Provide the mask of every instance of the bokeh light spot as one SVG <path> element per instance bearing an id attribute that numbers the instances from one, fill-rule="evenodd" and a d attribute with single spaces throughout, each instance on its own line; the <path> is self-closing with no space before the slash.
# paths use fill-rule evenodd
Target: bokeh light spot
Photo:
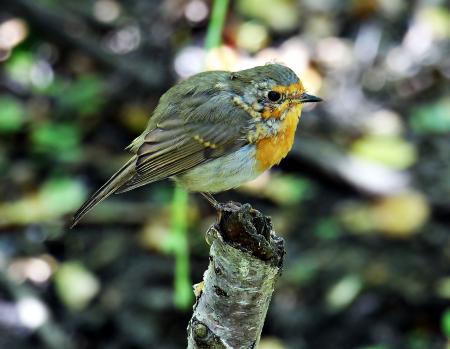
<path id="1" fill-rule="evenodd" d="M 94 15 L 99 21 L 107 23 L 116 20 L 119 16 L 121 11 L 120 4 L 115 1 L 111 0 L 99 0 L 94 3 L 93 12 L 94 10 Z"/>
<path id="2" fill-rule="evenodd" d="M 196 23 L 204 21 L 207 17 L 209 12 L 209 10 L 205 2 L 198 0 L 193 0 L 186 5 L 185 12 L 185 17 L 191 22 Z"/>
<path id="3" fill-rule="evenodd" d="M 0 24 L 0 49 L 8 50 L 14 47 L 24 40 L 28 33 L 28 28 L 26 22 L 21 19 L 17 18 L 12 18 Z"/>

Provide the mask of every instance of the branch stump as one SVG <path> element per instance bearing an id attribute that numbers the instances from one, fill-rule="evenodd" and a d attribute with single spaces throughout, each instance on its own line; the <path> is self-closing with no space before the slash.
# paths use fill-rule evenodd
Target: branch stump
<path id="1" fill-rule="evenodd" d="M 249 349 L 257 347 L 268 308 L 277 279 L 282 270 L 283 259 L 285 252 L 283 239 L 277 236 L 273 230 L 270 218 L 265 216 L 247 204 L 242 205 L 238 203 L 230 202 L 224 205 L 219 222 L 209 228 L 206 234 L 207 241 L 210 246 L 209 266 L 204 275 L 204 281 L 194 286 L 196 297 L 193 314 L 188 326 L 188 349 L 215 349 L 242 348 Z"/>

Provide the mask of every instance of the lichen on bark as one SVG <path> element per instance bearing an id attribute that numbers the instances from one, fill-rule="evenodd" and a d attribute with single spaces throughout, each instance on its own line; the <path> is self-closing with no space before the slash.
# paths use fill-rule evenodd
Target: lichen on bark
<path id="1" fill-rule="evenodd" d="M 258 344 L 264 322 L 276 281 L 281 272 L 284 253 L 284 241 L 276 235 L 272 228 L 271 220 L 247 204 L 227 203 L 223 208 L 220 221 L 216 224 L 210 227 L 207 233 L 207 240 L 210 245 L 210 262 L 202 283 L 196 285 L 196 302 L 194 306 L 194 312 L 188 327 L 188 348 L 214 349 L 219 348 L 255 348 Z"/>

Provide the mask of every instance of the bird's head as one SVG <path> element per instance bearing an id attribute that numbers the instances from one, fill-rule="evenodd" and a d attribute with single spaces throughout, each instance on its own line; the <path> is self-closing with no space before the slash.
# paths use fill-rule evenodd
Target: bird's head
<path id="1" fill-rule="evenodd" d="M 256 112 L 261 114 L 263 118 L 280 118 L 288 112 L 295 109 L 300 114 L 302 104 L 313 102 L 321 102 L 321 98 L 306 93 L 304 86 L 296 74 L 288 67 L 278 64 L 266 64 L 266 65 L 236 72 L 230 73 L 230 78 L 235 88 L 235 93 L 241 97 L 243 102 L 250 107 Z"/>

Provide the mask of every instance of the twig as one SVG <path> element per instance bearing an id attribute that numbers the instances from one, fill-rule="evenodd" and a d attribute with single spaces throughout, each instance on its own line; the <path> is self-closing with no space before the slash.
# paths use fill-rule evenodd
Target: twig
<path id="1" fill-rule="evenodd" d="M 208 29 L 205 42 L 205 49 L 209 50 L 218 46 L 219 46 L 222 41 L 222 33 L 224 24 L 229 2 L 228 0 L 215 0 L 214 5 L 212 11 L 210 22 L 208 26 Z"/>

